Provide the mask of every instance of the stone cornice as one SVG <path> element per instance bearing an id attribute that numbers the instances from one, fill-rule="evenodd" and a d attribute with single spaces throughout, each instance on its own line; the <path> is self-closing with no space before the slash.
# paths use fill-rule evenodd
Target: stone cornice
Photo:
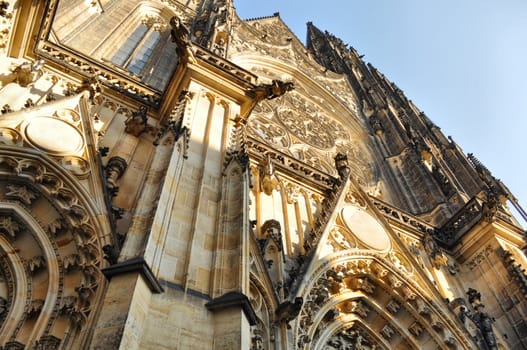
<path id="1" fill-rule="evenodd" d="M 103 269 L 102 268 L 102 272 L 109 281 L 112 277 L 124 274 L 131 273 L 140 273 L 149 287 L 152 292 L 157 294 L 164 292 L 164 290 L 146 262 L 142 257 L 138 257 L 122 262 L 116 264 Z"/>
<path id="2" fill-rule="evenodd" d="M 214 299 L 206 304 L 205 305 L 208 310 L 213 312 L 217 310 L 221 310 L 229 308 L 241 307 L 251 326 L 257 325 L 257 320 L 255 312 L 247 296 L 240 292 L 229 292 L 219 297 Z"/>

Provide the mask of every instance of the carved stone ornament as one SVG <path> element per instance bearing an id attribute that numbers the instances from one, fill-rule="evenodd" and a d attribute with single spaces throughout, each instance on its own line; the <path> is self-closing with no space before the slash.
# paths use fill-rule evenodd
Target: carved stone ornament
<path id="1" fill-rule="evenodd" d="M 359 300 L 349 300 L 351 301 L 346 301 L 341 304 L 340 307 L 341 312 L 346 313 L 353 313 L 363 318 L 366 318 L 371 310 L 365 303 Z"/>
<path id="2" fill-rule="evenodd" d="M 426 234 L 423 239 L 423 245 L 435 268 L 439 269 L 443 266 L 447 266 L 448 262 L 448 258 L 441 248 L 440 248 L 432 237 Z"/>
<path id="3" fill-rule="evenodd" d="M 46 335 L 48 336 L 42 336 L 36 343 L 36 345 L 35 350 L 54 350 L 58 349 L 61 339 L 51 335 Z"/>
<path id="4" fill-rule="evenodd" d="M 22 228 L 22 226 L 10 216 L 0 216 L 0 232 L 6 234 L 11 238 L 15 238 L 17 234 Z"/>
<path id="5" fill-rule="evenodd" d="M 278 323 L 284 322 L 284 323 L 288 324 L 289 322 L 297 317 L 302 307 L 303 303 L 303 297 L 296 297 L 293 302 L 289 301 L 285 301 L 278 306 L 275 311 L 275 316 Z"/>
<path id="6" fill-rule="evenodd" d="M 28 270 L 32 273 L 34 273 L 39 270 L 45 267 L 46 266 L 46 262 L 43 256 L 39 255 L 28 260 L 27 264 L 28 268 Z"/>
<path id="7" fill-rule="evenodd" d="M 393 336 L 396 332 L 395 331 L 391 326 L 387 324 L 380 330 L 380 335 L 381 333 L 382 337 L 389 341 Z"/>
<path id="8" fill-rule="evenodd" d="M 0 298 L 0 320 L 2 319 L 5 314 L 7 314 L 8 310 L 8 302 L 5 298 L 1 297 Z"/>
<path id="9" fill-rule="evenodd" d="M 274 190 L 278 189 L 279 185 L 278 186 L 278 181 L 274 175 L 273 166 L 269 156 L 268 156 L 264 165 L 262 169 L 261 182 L 261 189 L 266 195 L 270 196 Z"/>
<path id="10" fill-rule="evenodd" d="M 194 56 L 191 50 L 191 43 L 189 37 L 189 31 L 178 16 L 173 16 L 170 20 L 172 42 L 176 43 L 176 52 L 178 60 L 182 63 L 187 62 L 194 62 L 195 60 Z"/>
<path id="11" fill-rule="evenodd" d="M 40 313 L 44 304 L 44 300 L 40 299 L 34 299 L 36 300 L 32 300 L 26 312 L 29 317 L 31 317 L 35 316 Z"/>
<path id="12" fill-rule="evenodd" d="M 31 205 L 32 201 L 38 197 L 37 193 L 34 192 L 24 185 L 9 184 L 5 186 L 7 190 L 6 195 L 7 198 L 11 198 L 19 200 L 23 203 L 27 205 Z"/>
<path id="13" fill-rule="evenodd" d="M 424 329 L 422 325 L 419 322 L 415 321 L 409 326 L 408 330 L 413 336 L 417 338 L 418 337 L 423 333 Z"/>
<path id="14" fill-rule="evenodd" d="M 64 297 L 63 297 L 61 302 L 60 304 L 59 311 L 64 314 L 70 314 L 74 311 L 76 306 L 77 298 L 76 296 L 66 296 Z"/>
<path id="15" fill-rule="evenodd" d="M 106 178 L 107 184 L 110 194 L 114 195 L 118 188 L 118 184 L 117 180 L 122 177 L 127 167 L 127 163 L 125 159 L 120 157 L 116 156 L 109 159 L 105 169 L 106 171 Z"/>
<path id="16" fill-rule="evenodd" d="M 364 350 L 377 349 L 378 345 L 369 337 L 362 330 L 352 326 L 337 333 L 332 336 L 327 342 L 328 347 L 323 348 L 329 350 L 338 349 L 336 350 L 345 349 Z"/>
<path id="17" fill-rule="evenodd" d="M 281 96 L 285 94 L 285 93 L 294 89 L 294 82 L 283 82 L 279 80 L 273 80 L 271 84 L 263 84 L 259 85 L 253 90 L 256 100 L 259 101 L 266 99 L 270 100 Z"/>
<path id="18" fill-rule="evenodd" d="M 125 132 L 132 135 L 137 137 L 147 129 L 147 109 L 145 106 L 141 106 L 137 111 L 132 112 L 132 114 L 125 122 Z"/>
<path id="19" fill-rule="evenodd" d="M 3 350 L 22 350 L 26 349 L 25 345 L 22 343 L 18 341 L 14 340 L 7 342 L 4 347 Z"/>
<path id="20" fill-rule="evenodd" d="M 42 69 L 44 65 L 44 60 L 39 60 L 34 62 L 25 62 L 13 69 L 11 74 L 9 74 L 1 80 L 2 86 L 4 86 L 9 83 L 14 82 L 18 84 L 22 87 L 27 87 L 31 85 L 43 75 Z"/>

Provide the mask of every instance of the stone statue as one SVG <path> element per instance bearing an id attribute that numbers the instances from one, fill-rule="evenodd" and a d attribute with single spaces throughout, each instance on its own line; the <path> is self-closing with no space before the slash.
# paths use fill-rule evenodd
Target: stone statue
<path id="1" fill-rule="evenodd" d="M 490 350 L 498 350 L 497 342 L 496 337 L 493 330 L 492 323 L 495 321 L 486 313 L 478 310 L 473 316 L 472 319 L 480 331 L 484 341 Z"/>
<path id="2" fill-rule="evenodd" d="M 481 303 L 481 293 L 473 288 L 469 288 L 466 293 L 468 297 L 469 301 L 472 305 L 474 309 L 474 313 L 465 313 L 474 323 L 478 329 L 486 345 L 489 350 L 498 350 L 497 342 L 496 337 L 493 330 L 492 324 L 495 320 L 487 314 L 487 313 L 483 311 L 485 305 Z"/>
<path id="3" fill-rule="evenodd" d="M 466 293 L 468 296 L 469 302 L 472 304 L 480 304 L 481 297 L 481 293 L 476 290 L 470 287 Z"/>
<path id="4" fill-rule="evenodd" d="M 134 111 L 130 117 L 125 121 L 125 132 L 133 135 L 137 137 L 146 130 L 147 126 L 147 109 L 145 106 L 141 106 L 138 111 Z"/>
<path id="5" fill-rule="evenodd" d="M 176 42 L 176 51 L 179 61 L 184 61 L 190 59 L 192 56 L 190 49 L 189 31 L 184 25 L 179 17 L 173 16 L 170 20 L 172 42 Z"/>

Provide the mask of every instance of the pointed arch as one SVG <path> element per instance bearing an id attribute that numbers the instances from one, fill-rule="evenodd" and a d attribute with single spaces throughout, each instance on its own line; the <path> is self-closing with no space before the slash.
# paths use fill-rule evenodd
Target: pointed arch
<path id="1" fill-rule="evenodd" d="M 0 232 L 0 249 L 8 254 L 8 262 L 2 265 L 2 269 L 9 269 L 8 276 L 13 287 L 9 297 L 8 317 L 0 327 L 0 344 L 4 345 L 13 339 L 27 345 L 50 339 L 64 347 L 81 347 L 88 338 L 99 307 L 106 281 L 100 271 L 104 264 L 102 247 L 109 242 L 110 233 L 108 220 L 77 178 L 45 155 L 38 152 L 3 145 L 0 149 L 0 216 L 3 223 Z"/>
<path id="2" fill-rule="evenodd" d="M 356 249 L 340 251 L 326 256 L 315 263 L 309 276 L 305 280 L 305 285 L 298 294 L 304 298 L 304 304 L 295 325 L 295 337 L 299 342 L 298 349 L 317 348 L 321 348 L 336 332 L 328 332 L 328 327 L 335 330 L 350 327 L 358 320 L 363 324 L 369 325 L 366 333 L 371 339 L 367 342 L 375 342 L 384 348 L 396 348 L 403 343 L 413 349 L 427 348 L 434 344 L 433 348 L 449 349 L 456 344 L 468 350 L 472 346 L 466 342 L 467 336 L 462 328 L 446 313 L 445 306 L 431 300 L 417 282 L 413 280 L 385 258 L 385 254 Z M 381 334 L 382 338 L 370 336 L 373 334 Z"/>

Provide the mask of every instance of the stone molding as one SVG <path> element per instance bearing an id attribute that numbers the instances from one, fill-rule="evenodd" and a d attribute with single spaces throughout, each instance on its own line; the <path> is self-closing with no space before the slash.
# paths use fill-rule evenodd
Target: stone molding
<path id="1" fill-rule="evenodd" d="M 146 262 L 142 257 L 138 257 L 122 262 L 116 264 L 106 268 L 102 269 L 102 272 L 107 279 L 111 280 L 112 277 L 129 273 L 140 273 L 145 280 L 147 284 L 152 292 L 158 294 L 164 292 L 164 290 Z"/>
<path id="2" fill-rule="evenodd" d="M 212 312 L 221 310 L 229 308 L 241 307 L 251 326 L 253 326 L 257 324 L 256 314 L 247 296 L 240 292 L 229 292 L 205 304 L 205 306 L 208 310 Z"/>

